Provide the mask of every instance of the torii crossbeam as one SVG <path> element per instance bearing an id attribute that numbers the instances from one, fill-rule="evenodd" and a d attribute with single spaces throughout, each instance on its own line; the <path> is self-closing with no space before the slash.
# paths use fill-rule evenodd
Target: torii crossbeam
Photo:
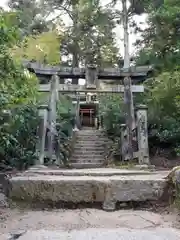
<path id="1" fill-rule="evenodd" d="M 153 66 L 133 66 L 128 69 L 122 68 L 107 68 L 103 69 L 97 68 L 93 66 L 88 67 L 96 71 L 96 75 L 97 79 L 101 80 L 118 80 L 119 83 L 123 84 L 123 81 L 124 77 L 129 76 L 132 78 L 132 82 L 136 84 L 142 82 L 151 74 L 153 70 Z M 25 60 L 23 63 L 24 67 L 26 67 L 29 71 L 34 72 L 37 76 L 41 77 L 42 76 L 46 77 L 50 79 L 52 75 L 58 75 L 61 79 L 65 79 L 69 78 L 71 79 L 75 79 L 79 78 L 86 79 L 87 69 L 88 68 L 77 68 L 65 67 L 57 66 L 45 65 L 38 62 L 33 62 Z"/>

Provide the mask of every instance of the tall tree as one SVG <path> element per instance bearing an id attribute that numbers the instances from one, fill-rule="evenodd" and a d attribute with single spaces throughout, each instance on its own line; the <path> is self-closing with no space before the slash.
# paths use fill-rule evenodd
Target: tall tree
<path id="1" fill-rule="evenodd" d="M 104 64 L 105 65 L 113 65 L 117 60 L 117 54 L 118 50 L 115 46 L 113 30 L 115 26 L 112 16 L 112 12 L 108 9 L 104 9 L 100 4 L 100 0 L 88 1 L 90 0 L 62 1 L 58 1 L 44 0 L 43 3 L 51 9 L 55 9 L 59 11 L 62 15 L 64 11 L 69 20 L 69 24 L 64 27 L 64 38 L 61 44 L 61 56 L 65 56 L 71 60 L 70 64 L 75 67 L 79 67 L 79 64 L 84 65 L 93 61 L 95 63 L 99 66 Z"/>
<path id="2" fill-rule="evenodd" d="M 137 61 L 139 63 L 143 61 L 147 61 L 155 63 L 159 69 L 167 68 L 165 69 L 171 69 L 179 65 L 180 59 L 180 51 L 179 53 L 180 45 L 180 13 L 179 15 L 180 9 L 180 2 L 176 0 L 167 0 L 157 8 L 150 7 L 149 9 L 148 26 L 146 30 L 142 32 L 142 40 L 137 42 L 137 46 L 140 46 L 140 51 Z M 143 45 L 144 49 L 141 48 Z"/>
<path id="3" fill-rule="evenodd" d="M 93 1 L 93 2 L 85 0 L 81 0 L 79 3 L 79 29 L 81 33 L 81 37 L 79 42 L 81 50 L 80 55 L 81 53 L 81 61 L 84 65 L 90 63 L 95 63 L 99 66 L 105 67 L 106 66 L 113 66 L 116 61 L 117 64 L 118 51 L 115 45 L 115 36 L 112 30 L 115 28 L 115 22 L 114 22 L 111 9 L 104 8 L 100 5 L 100 1 L 98 0 Z"/>
<path id="4" fill-rule="evenodd" d="M 41 33 L 48 30 L 48 24 L 46 20 L 48 13 L 44 11 L 39 2 L 40 1 L 34 0 L 9 0 L 8 4 L 11 10 L 12 11 L 16 12 L 17 16 L 17 20 L 16 22 L 18 26 L 21 30 L 23 36 L 25 36 L 31 34 L 36 34 Z"/>
<path id="5" fill-rule="evenodd" d="M 127 147 L 128 145 L 126 159 L 124 160 L 132 160 L 133 158 L 133 147 L 132 143 L 133 139 L 134 122 L 134 108 L 132 92 L 131 77 L 129 76 L 124 78 L 124 84 L 125 88 L 124 95 L 124 100 L 125 108 L 127 133 Z M 129 37 L 128 20 L 127 1 L 128 0 L 122 0 L 123 13 L 123 19 L 124 39 L 124 68 L 127 69 L 128 72 L 130 67 L 130 62 L 129 43 Z"/>
<path id="6" fill-rule="evenodd" d="M 147 0 L 129 0 L 131 1 L 123 0 L 113 0 L 112 4 L 121 3 L 122 7 L 122 10 L 116 11 L 118 19 L 118 23 L 120 23 L 123 25 L 124 33 L 124 68 L 128 71 L 130 67 L 130 63 L 129 44 L 129 27 L 135 27 L 136 31 L 137 30 L 137 26 L 135 20 L 134 22 L 132 16 L 137 15 L 141 15 L 141 14 L 146 12 L 149 6 L 149 4 Z M 133 135 L 133 131 L 135 127 L 134 106 L 132 92 L 131 80 L 130 76 L 124 78 L 124 83 L 125 89 L 124 93 L 125 113 L 126 117 L 127 137 L 127 147 L 126 145 L 127 156 L 126 156 L 128 160 L 133 159 L 133 149 L 132 145 Z M 158 3 L 153 0 L 152 5 L 156 4 L 156 8 L 159 4 L 161 4 L 159 0 Z"/>

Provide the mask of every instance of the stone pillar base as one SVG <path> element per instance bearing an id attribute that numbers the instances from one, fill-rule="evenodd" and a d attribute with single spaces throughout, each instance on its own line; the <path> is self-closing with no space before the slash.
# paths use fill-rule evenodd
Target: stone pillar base
<path id="1" fill-rule="evenodd" d="M 32 170 L 43 169 L 48 169 L 48 167 L 44 165 L 36 164 L 38 165 L 35 165 L 29 168 L 28 170 Z"/>
<path id="2" fill-rule="evenodd" d="M 109 212 L 117 210 L 116 209 L 116 202 L 112 201 L 106 201 L 104 202 L 102 207 L 104 211 L 109 211 Z"/>
<path id="3" fill-rule="evenodd" d="M 79 130 L 76 125 L 75 128 L 72 130 L 76 132 L 76 131 L 80 131 Z"/>

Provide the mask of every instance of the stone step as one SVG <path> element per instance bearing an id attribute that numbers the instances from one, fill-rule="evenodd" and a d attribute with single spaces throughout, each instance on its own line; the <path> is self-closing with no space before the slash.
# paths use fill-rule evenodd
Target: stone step
<path id="1" fill-rule="evenodd" d="M 93 156 L 81 155 L 72 155 L 71 159 L 73 159 L 79 161 L 88 161 L 88 160 L 92 161 L 96 161 L 103 160 L 104 162 L 105 158 L 103 155 L 96 155 L 92 157 Z"/>
<path id="2" fill-rule="evenodd" d="M 76 139 L 76 142 L 97 142 L 95 143 L 102 142 L 108 142 L 108 140 L 106 139 L 97 139 L 93 138 L 95 139 Z"/>
<path id="3" fill-rule="evenodd" d="M 100 132 L 82 132 L 84 133 L 80 132 L 77 132 L 77 136 L 106 136 L 104 133 Z"/>
<path id="4" fill-rule="evenodd" d="M 94 141 L 87 139 L 89 140 L 77 140 L 76 142 L 76 146 L 77 144 L 86 145 L 88 144 L 101 145 L 109 142 L 106 140 L 92 140 Z"/>
<path id="5" fill-rule="evenodd" d="M 74 158 L 73 155 L 71 159 L 70 157 L 70 162 L 87 163 L 85 162 L 89 163 L 87 162 L 105 162 L 105 159 L 103 158 L 97 157 L 99 158 L 76 158 L 78 157 Z"/>
<path id="6" fill-rule="evenodd" d="M 101 131 L 79 131 L 78 130 L 77 135 L 105 135 L 105 133 Z"/>
<path id="7" fill-rule="evenodd" d="M 78 154 L 72 154 L 71 157 L 72 155 L 72 159 L 88 159 L 86 160 L 91 159 L 89 160 L 95 159 L 93 160 L 99 159 L 97 160 L 101 159 L 104 159 L 105 158 L 103 154 L 102 155 L 100 154 L 92 155 Z"/>
<path id="8" fill-rule="evenodd" d="M 87 140 L 89 141 L 78 140 L 75 142 L 75 146 L 79 145 L 86 146 L 84 147 L 89 146 L 106 146 L 104 145 L 108 143 L 108 141 L 96 141 L 98 140 L 94 141 L 91 141 Z"/>
<path id="9" fill-rule="evenodd" d="M 70 159 L 70 162 L 89 162 L 87 161 L 95 162 L 103 162 L 106 160 L 104 158 L 99 156 L 95 158 L 85 157 L 76 157 L 72 156 Z"/>
<path id="10" fill-rule="evenodd" d="M 73 151 L 73 155 L 82 155 L 80 156 L 84 155 L 88 155 L 86 156 L 93 155 L 102 155 L 100 156 L 104 155 L 104 151 L 102 150 L 88 150 L 84 151 L 84 149 L 76 149 Z"/>
<path id="11" fill-rule="evenodd" d="M 97 138 L 99 139 L 94 138 L 90 139 L 91 138 L 84 138 L 80 139 L 82 138 L 78 138 L 77 137 L 76 142 L 108 142 L 108 140 L 106 139 L 101 139 Z"/>
<path id="12" fill-rule="evenodd" d="M 17 206 L 22 204 L 22 198 L 24 203 L 29 202 L 34 202 L 37 204 L 51 204 L 57 204 L 61 202 L 72 203 L 80 203 L 84 202 L 89 203 L 101 203 L 104 210 L 115 210 L 116 204 L 118 202 L 128 202 L 132 201 L 136 202 L 149 201 L 156 201 L 160 200 L 163 201 L 163 196 L 168 194 L 166 187 L 167 185 L 165 177 L 168 175 L 161 172 L 154 174 L 134 175 L 112 176 L 80 176 L 48 175 L 29 173 L 30 174 L 24 173 L 19 176 L 15 176 L 10 179 L 9 190 L 9 198 L 15 201 Z M 83 166 L 76 163 L 75 167 L 79 168 Z M 89 163 L 82 167 L 88 167 Z"/>
<path id="13" fill-rule="evenodd" d="M 104 153 L 102 152 L 80 152 L 74 151 L 76 152 L 73 152 L 72 156 L 80 158 L 81 157 L 87 158 L 85 157 L 90 158 L 103 157 L 104 155 Z"/>
<path id="14" fill-rule="evenodd" d="M 87 134 L 99 134 L 104 135 L 106 134 L 102 131 L 98 130 L 81 130 L 76 133 L 80 135 Z"/>
<path id="15" fill-rule="evenodd" d="M 91 136 L 87 135 L 89 136 L 83 135 L 84 136 L 80 135 L 77 135 L 76 138 L 89 139 L 87 138 L 92 139 L 90 138 L 94 139 L 93 138 L 99 139 L 103 138 L 101 139 L 107 139 L 107 137 L 106 136 L 102 136 L 90 135 Z"/>
<path id="16" fill-rule="evenodd" d="M 152 175 L 152 173 L 155 177 L 158 172 L 145 169 L 147 170 L 133 169 L 125 169 L 107 168 L 87 169 L 76 170 L 72 169 L 53 169 L 40 165 L 42 166 L 37 166 L 39 167 L 34 166 L 25 171 L 24 174 L 26 177 L 29 173 L 31 174 L 33 173 L 47 175 L 69 176 L 94 176 L 98 177 L 107 176 L 124 176 L 135 175 L 133 176 L 142 175 Z M 169 172 L 170 171 L 161 171 L 161 172 L 164 176 L 168 176 Z"/>
<path id="17" fill-rule="evenodd" d="M 72 154 L 71 160 L 72 159 L 79 159 L 77 160 L 81 159 L 79 160 L 83 159 L 81 160 L 86 159 L 84 160 L 88 159 L 86 160 L 90 159 L 88 160 L 94 160 L 92 159 L 96 160 L 97 158 L 97 160 L 101 159 L 99 160 L 104 159 L 104 155 L 78 155 Z"/>
<path id="18" fill-rule="evenodd" d="M 83 143 L 85 144 L 81 143 L 76 143 L 74 147 L 80 149 L 89 149 L 87 148 L 91 149 L 94 148 L 92 149 L 97 149 L 98 148 L 103 150 L 104 152 L 105 148 L 105 145 L 107 144 L 101 143 L 96 143 L 92 142 L 94 143 Z"/>
<path id="19" fill-rule="evenodd" d="M 83 134 L 79 132 L 75 135 L 78 136 L 83 136 L 81 137 L 89 136 L 93 136 L 102 137 L 100 136 L 105 137 L 106 137 L 108 136 L 102 133 L 83 133 Z"/>
<path id="20" fill-rule="evenodd" d="M 79 151 L 74 151 L 72 155 L 75 156 L 82 156 L 87 157 L 91 156 L 89 157 L 103 156 L 104 153 L 102 152 L 97 152 L 99 151 L 95 152 L 97 151 L 91 152 L 86 152 L 88 151 L 85 152 L 81 151 L 77 150 Z"/>
<path id="21" fill-rule="evenodd" d="M 79 143 L 75 144 L 74 149 L 80 150 L 84 150 L 85 148 L 85 151 L 97 151 L 95 150 L 100 151 L 104 151 L 105 149 L 106 144 L 102 143 L 96 143 L 92 142 L 94 143 L 88 143 L 90 144 L 86 143 L 83 143 L 85 144 Z"/>
<path id="22" fill-rule="evenodd" d="M 91 147 L 93 146 L 88 146 L 85 148 L 82 146 L 79 147 L 75 146 L 74 148 L 74 152 L 78 151 L 85 152 L 92 152 L 90 153 L 97 152 L 104 152 L 104 148 L 100 146 L 96 147 L 97 146 Z"/>
<path id="23" fill-rule="evenodd" d="M 78 169 L 83 169 L 94 168 L 98 168 L 103 166 L 103 163 L 101 162 L 97 162 L 93 163 L 91 162 L 87 162 L 83 163 L 75 162 L 76 163 L 72 163 L 69 165 L 73 168 Z"/>
<path id="24" fill-rule="evenodd" d="M 75 151 L 71 154 L 74 156 L 79 157 L 84 157 L 82 156 L 87 157 L 91 157 L 91 158 L 99 156 L 101 157 L 104 156 L 104 152 L 97 152 L 99 151 L 95 152 L 96 151 L 92 152 L 85 152 Z"/>
<path id="25" fill-rule="evenodd" d="M 103 145 L 108 143 L 108 141 L 102 140 L 92 140 L 94 141 L 90 140 L 77 140 L 75 144 L 75 146 L 79 144 L 82 145 L 88 145 L 88 144 L 92 145 L 103 146 Z"/>
<path id="26" fill-rule="evenodd" d="M 83 143 L 81 142 L 88 143 L 97 143 L 95 144 L 100 143 L 102 143 L 100 144 L 105 143 L 109 141 L 105 139 L 76 139 L 76 143 Z"/>
<path id="27" fill-rule="evenodd" d="M 82 159 L 78 158 L 80 159 L 72 158 L 73 159 L 69 162 L 74 163 L 80 163 L 78 164 L 91 163 L 95 164 L 98 163 L 96 164 L 102 163 L 103 164 L 104 163 L 104 159 Z"/>
<path id="28" fill-rule="evenodd" d="M 85 139 L 92 138 L 93 139 L 94 138 L 99 139 L 104 138 L 102 139 L 107 139 L 107 137 L 103 136 L 94 136 L 96 135 L 88 136 L 78 136 L 78 135 L 75 137 Z"/>
<path id="29" fill-rule="evenodd" d="M 98 145 L 94 144 L 96 145 L 90 144 L 91 145 L 85 144 L 86 145 L 78 144 L 79 145 L 75 145 L 74 150 L 80 151 L 78 150 L 83 151 L 84 149 L 84 152 L 90 152 L 90 151 L 94 152 L 98 151 L 96 152 L 103 152 L 105 151 L 105 147 L 102 145 Z"/>

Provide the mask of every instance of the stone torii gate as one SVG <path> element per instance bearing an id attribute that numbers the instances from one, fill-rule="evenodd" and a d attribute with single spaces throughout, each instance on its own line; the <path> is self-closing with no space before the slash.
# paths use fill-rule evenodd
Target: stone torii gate
<path id="1" fill-rule="evenodd" d="M 55 93 L 53 94 L 57 96 L 57 92 L 61 93 L 76 94 L 78 95 L 80 92 L 87 93 L 122 93 L 125 91 L 124 86 L 124 81 L 123 81 L 125 77 L 131 77 L 133 85 L 130 90 L 134 93 L 140 93 L 144 92 L 144 85 L 136 85 L 143 82 L 153 70 L 151 66 L 144 66 L 138 67 L 134 66 L 129 68 L 128 70 L 123 68 L 118 68 L 98 69 L 93 65 L 89 65 L 85 68 L 76 68 L 44 65 L 36 62 L 32 62 L 24 61 L 24 66 L 31 72 L 35 73 L 40 80 L 39 91 L 42 92 L 51 92 L 52 96 L 52 84 L 57 87 L 54 88 Z M 136 125 L 138 144 L 138 151 L 134 152 L 134 157 L 139 159 L 139 164 L 149 164 L 148 138 L 147 127 L 147 110 L 145 106 L 140 106 L 136 108 Z M 126 125 L 122 125 L 122 134 L 121 138 L 122 146 L 122 159 L 126 161 L 126 151 L 128 147 L 126 139 Z M 101 89 L 99 83 L 103 80 L 112 80 L 117 83 L 106 89 Z M 73 79 L 77 79 L 78 78 L 82 78 L 86 80 L 85 86 L 81 86 L 74 83 Z M 70 85 L 64 84 L 64 79 L 72 79 L 72 84 Z M 54 104 L 52 100 L 50 108 L 54 108 L 55 103 Z M 56 83 L 52 83 L 52 78 L 55 79 Z M 51 118 L 52 122 L 56 122 L 56 120 Z M 54 118 L 56 118 L 56 114 L 54 114 Z M 53 99 L 58 100 L 58 97 Z M 57 77 L 58 79 L 59 85 L 57 82 Z"/>

